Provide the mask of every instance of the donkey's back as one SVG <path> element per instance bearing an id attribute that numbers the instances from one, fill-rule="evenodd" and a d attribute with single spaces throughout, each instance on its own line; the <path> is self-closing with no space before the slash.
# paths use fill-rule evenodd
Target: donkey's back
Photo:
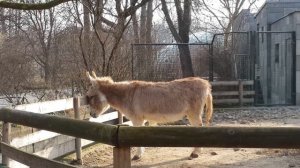
<path id="1" fill-rule="evenodd" d="M 135 115 L 143 117 L 143 119 L 152 121 L 161 122 L 165 122 L 179 120 L 184 116 L 190 113 L 194 113 L 198 115 L 202 112 L 201 108 L 206 102 L 207 97 L 211 91 L 211 87 L 208 81 L 195 77 L 180 79 L 168 82 L 145 82 L 135 81 L 135 90 L 132 101 L 132 111 Z"/>

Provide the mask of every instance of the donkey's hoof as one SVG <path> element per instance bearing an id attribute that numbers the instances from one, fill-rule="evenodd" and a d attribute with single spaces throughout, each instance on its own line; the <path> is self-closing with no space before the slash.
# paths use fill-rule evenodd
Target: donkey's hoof
<path id="1" fill-rule="evenodd" d="M 195 153 L 191 153 L 190 158 L 189 156 L 189 160 L 191 160 L 195 158 L 198 158 L 199 155 Z"/>
<path id="2" fill-rule="evenodd" d="M 141 158 L 141 156 L 135 155 L 134 156 L 132 159 L 133 160 L 140 160 Z"/>

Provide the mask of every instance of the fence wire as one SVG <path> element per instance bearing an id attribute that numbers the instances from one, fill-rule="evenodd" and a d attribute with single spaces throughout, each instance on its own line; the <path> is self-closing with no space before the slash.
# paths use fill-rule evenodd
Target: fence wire
<path id="1" fill-rule="evenodd" d="M 134 79 L 150 81 L 167 81 L 180 78 L 182 77 L 181 65 L 180 64 L 178 45 L 187 45 L 185 44 L 133 44 L 133 68 L 132 72 L 133 76 L 132 78 Z M 206 77 L 207 79 L 209 72 L 209 44 L 189 44 L 189 47 L 191 55 L 193 69 L 196 76 Z"/>

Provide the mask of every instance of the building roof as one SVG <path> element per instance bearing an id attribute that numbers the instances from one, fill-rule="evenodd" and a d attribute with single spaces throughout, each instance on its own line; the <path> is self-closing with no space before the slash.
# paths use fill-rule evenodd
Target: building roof
<path id="1" fill-rule="evenodd" d="M 271 23 L 272 24 L 273 24 L 289 16 L 294 14 L 295 13 L 300 13 L 300 9 L 299 11 L 295 11 L 288 14 L 282 17 Z"/>
<path id="2" fill-rule="evenodd" d="M 266 1 L 259 9 L 255 15 L 255 19 L 257 16 L 257 14 L 258 16 L 263 9 L 264 9 L 267 4 L 280 4 L 293 3 L 297 3 L 298 2 L 299 4 L 300 1 L 298 0 L 287 0 L 283 1 L 285 0 L 281 0 L 279 1 Z"/>

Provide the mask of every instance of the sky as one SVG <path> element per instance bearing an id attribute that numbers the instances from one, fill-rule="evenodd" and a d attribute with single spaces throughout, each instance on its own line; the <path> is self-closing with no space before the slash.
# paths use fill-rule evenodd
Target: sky
<path id="1" fill-rule="evenodd" d="M 221 31 L 219 28 L 217 29 L 210 27 L 208 23 L 213 23 L 214 25 L 218 25 L 218 24 L 215 19 L 214 19 L 211 17 L 207 17 L 200 15 L 202 14 L 197 14 L 193 12 L 192 11 L 193 18 L 194 16 L 194 20 L 192 23 L 192 27 L 195 28 L 195 29 L 190 32 L 198 34 L 196 35 L 203 36 L 203 35 L 207 38 L 207 40 L 211 39 L 209 38 L 208 37 L 211 32 L 216 32 Z M 154 13 L 154 24 L 160 24 L 162 23 L 167 24 L 163 21 L 165 20 L 164 15 L 161 11 L 162 10 L 155 10 Z M 257 0 L 251 11 L 252 12 L 257 12 L 265 2 L 265 0 Z M 218 8 L 218 6 L 221 8 L 220 4 L 216 3 L 219 1 L 217 0 L 213 0 L 215 1 L 211 1 L 208 3 L 214 3 L 214 7 Z M 247 9 L 249 5 L 249 0 L 246 0 L 245 4 L 243 5 L 243 9 Z M 155 4 L 152 6 L 156 6 L 160 4 Z M 205 36 L 205 32 L 207 32 L 206 35 L 207 36 Z M 175 16 L 175 12 L 173 12 L 174 14 Z M 198 19 L 198 23 L 197 21 Z"/>
<path id="2" fill-rule="evenodd" d="M 257 0 L 256 5 L 255 3 L 255 7 L 252 12 L 257 12 L 262 6 L 266 1 L 267 0 Z M 249 4 L 250 3 L 246 3 L 244 6 L 245 9 Z"/>
<path id="3" fill-rule="evenodd" d="M 253 5 L 253 9 L 251 9 L 251 12 L 257 12 L 260 8 L 265 2 L 267 0 L 256 0 L 256 2 L 254 6 Z M 154 22 L 158 23 L 162 21 L 160 20 L 163 20 L 164 16 L 162 12 L 160 10 L 158 14 L 156 11 L 158 10 L 155 10 L 154 13 Z M 218 9 L 221 9 L 221 7 L 219 3 L 215 3 L 219 1 L 215 0 L 210 2 L 213 2 L 214 7 Z M 247 9 L 249 5 L 249 0 L 247 0 L 246 1 L 244 5 L 243 4 L 243 9 Z M 250 0 L 250 1 L 254 1 L 252 0 Z M 154 5 L 155 6 L 158 4 Z"/>

